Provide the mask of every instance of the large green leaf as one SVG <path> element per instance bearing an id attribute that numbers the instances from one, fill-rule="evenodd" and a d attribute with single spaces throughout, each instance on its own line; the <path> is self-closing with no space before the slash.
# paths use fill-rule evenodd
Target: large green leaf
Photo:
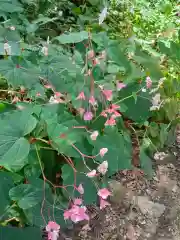
<path id="1" fill-rule="evenodd" d="M 70 129 L 68 128 L 66 119 L 63 120 L 65 120 L 65 124 L 61 124 L 57 123 L 57 119 L 56 118 L 46 121 L 47 125 L 47 129 L 48 135 L 51 140 L 51 143 L 55 149 L 59 151 L 59 152 L 72 157 L 78 157 L 79 155 L 79 154 L 71 145 L 82 140 L 82 138 L 79 130 L 77 129 Z M 72 125 L 69 126 L 72 127 Z M 71 119 L 70 122 L 71 124 Z"/>
<path id="2" fill-rule="evenodd" d="M 65 222 L 62 209 L 66 209 L 69 207 L 67 206 L 64 207 L 64 206 L 51 203 L 49 203 L 46 199 L 46 201 L 43 207 L 42 203 L 39 203 L 33 207 L 32 208 L 24 209 L 24 212 L 29 224 L 39 227 L 45 227 L 44 219 L 45 219 L 47 223 L 51 217 L 53 219 L 59 224 L 60 224 L 61 228 L 67 227 L 67 222 Z"/>
<path id="3" fill-rule="evenodd" d="M 37 179 L 28 179 L 30 182 L 30 184 L 21 184 L 13 188 L 9 191 L 9 195 L 12 200 L 17 201 L 19 207 L 23 209 L 26 209 L 31 208 L 35 206 L 39 203 L 41 203 L 43 199 L 44 193 L 45 192 L 49 193 L 48 191 L 49 189 L 47 184 L 45 189 L 44 190 L 43 183 L 44 185 L 43 180 Z"/>
<path id="4" fill-rule="evenodd" d="M 5 212 L 5 211 L 9 204 L 10 206 L 9 190 L 14 186 L 12 178 L 8 173 L 4 172 L 1 171 L 0 174 L 0 188 L 1 196 L 0 213 L 0 220 L 1 218 Z"/>
<path id="5" fill-rule="evenodd" d="M 7 79 L 8 83 L 14 87 L 18 87 L 22 85 L 23 86 L 27 88 L 30 88 L 39 81 L 38 69 L 33 65 L 29 63 L 27 64 L 23 64 L 23 66 L 21 66 L 21 62 L 19 63 L 17 63 L 9 59 L 5 60 L 0 60 L 0 73 Z"/>
<path id="6" fill-rule="evenodd" d="M 16 239 L 23 240 L 21 239 L 32 240 L 40 240 L 42 236 L 42 232 L 41 232 L 40 228 L 33 227 L 19 228 L 7 226 L 8 227 L 0 227 L 0 235 L 2 239 L 9 240 Z"/>
<path id="7" fill-rule="evenodd" d="M 29 113 L 25 111 L 26 112 L 18 112 L 16 111 L 15 113 L 9 114 L 4 118 L 0 120 L 1 129 L 0 130 L 0 165 L 3 166 L 8 169 L 12 169 L 17 170 L 22 168 L 26 162 L 26 157 L 28 156 L 29 150 L 30 145 L 27 139 L 24 138 L 24 136 L 30 133 L 35 127 L 37 122 L 35 118 Z"/>
<path id="8" fill-rule="evenodd" d="M 16 12 L 22 12 L 23 10 L 22 5 L 16 0 L 7 0 L 9 1 L 5 0 L 0 0 L 0 11 L 11 13 Z"/>
<path id="9" fill-rule="evenodd" d="M 63 34 L 55 38 L 56 39 L 62 44 L 66 44 L 75 43 L 82 42 L 84 40 L 88 39 L 88 32 L 84 31 L 79 32 L 71 33 L 67 34 Z"/>
<path id="10" fill-rule="evenodd" d="M 124 68 L 124 71 L 128 73 L 128 75 L 130 71 L 131 73 L 131 66 L 130 62 L 125 55 L 121 50 L 119 45 L 115 44 L 117 45 L 113 45 L 109 46 L 108 51 L 108 56 L 113 62 L 119 66 Z"/>
<path id="11" fill-rule="evenodd" d="M 82 74 L 81 73 L 82 67 L 77 65 L 72 62 L 72 59 L 66 55 L 59 55 L 61 56 L 57 56 L 53 57 L 41 62 L 42 74 L 54 87 L 56 91 L 65 92 L 71 92 L 75 90 L 78 86 L 79 83 L 80 87 L 81 87 L 84 82 L 84 78 Z"/>
<path id="12" fill-rule="evenodd" d="M 102 159 L 99 155 L 96 159 L 97 161 L 102 162 L 107 159 L 109 167 L 108 170 L 108 174 L 111 175 L 122 169 L 131 169 L 132 145 L 131 146 L 130 135 L 128 141 L 124 137 L 124 136 L 119 133 L 114 129 L 108 129 L 110 130 L 106 130 L 103 136 L 99 136 L 96 140 L 95 142 L 91 140 L 91 144 L 94 144 L 94 155 L 98 154 L 101 148 L 106 148 L 109 150 L 108 151 Z"/>
<path id="13" fill-rule="evenodd" d="M 157 58 L 151 56 L 146 52 L 142 50 L 140 46 L 136 46 L 136 50 L 134 55 L 133 58 L 139 65 L 143 66 L 144 70 L 150 72 L 150 76 L 157 81 L 162 77 L 163 77 L 162 73 L 160 69 L 160 65 Z"/>
<path id="14" fill-rule="evenodd" d="M 161 40 L 158 44 L 161 52 L 167 56 L 174 61 L 175 61 L 179 62 L 180 60 L 180 44 L 176 43 L 172 41 L 171 40 L 170 45 L 168 48 L 165 44 L 165 42 L 161 42 Z"/>
<path id="15" fill-rule="evenodd" d="M 151 103 L 151 99 L 149 94 L 147 90 L 147 92 L 143 92 L 139 89 L 143 88 L 138 83 L 134 83 L 129 85 L 126 88 L 119 92 L 120 100 L 124 99 L 126 100 L 124 100 L 122 102 L 126 105 L 127 109 L 123 114 L 126 117 L 135 121 L 141 122 L 147 120 L 152 114 L 150 110 Z M 128 95 L 132 97 L 125 99 Z M 120 102 L 119 104 L 120 106 L 121 109 L 121 101 Z M 137 96 L 136 93 L 136 92 L 138 92 Z"/>

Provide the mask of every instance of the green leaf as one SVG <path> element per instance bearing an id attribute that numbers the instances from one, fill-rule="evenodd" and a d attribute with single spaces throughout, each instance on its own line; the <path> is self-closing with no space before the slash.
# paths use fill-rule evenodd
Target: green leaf
<path id="1" fill-rule="evenodd" d="M 168 132 L 167 129 L 168 125 L 166 124 L 161 123 L 160 126 L 160 141 L 161 145 L 159 146 L 163 147 L 165 142 L 166 142 L 168 136 Z"/>
<path id="2" fill-rule="evenodd" d="M 136 92 L 132 92 L 132 95 L 135 101 L 135 105 L 137 102 L 137 96 Z"/>
<path id="3" fill-rule="evenodd" d="M 56 118 L 54 122 L 54 120 L 45 121 L 47 122 L 47 129 L 48 135 L 52 141 L 51 143 L 54 147 L 55 149 L 59 151 L 59 152 L 72 157 L 78 157 L 79 155 L 79 154 L 71 145 L 81 140 L 81 135 L 77 129 L 71 129 L 71 130 L 65 125 L 67 124 L 58 124 L 56 120 Z"/>
<path id="4" fill-rule="evenodd" d="M 79 186 L 79 184 L 82 184 L 84 189 L 83 199 L 85 204 L 89 204 L 96 203 L 97 199 L 97 190 L 95 186 L 95 184 L 92 179 L 88 178 L 85 174 L 86 172 L 87 174 L 88 169 L 85 169 L 82 162 L 80 161 L 78 161 L 78 163 L 75 167 L 77 171 L 76 176 L 76 185 Z M 66 164 L 62 168 L 62 172 L 63 184 L 66 185 L 70 185 L 74 186 L 75 179 L 73 170 L 71 166 Z M 67 189 L 70 194 L 74 193 L 74 196 L 72 197 L 79 197 L 79 192 L 77 191 L 73 192 L 74 188 L 72 187 L 68 187 Z M 84 173 L 83 172 L 84 169 Z"/>
<path id="5" fill-rule="evenodd" d="M 24 171 L 24 175 L 26 178 L 33 177 L 38 178 L 41 174 L 41 170 L 40 165 L 38 159 L 36 150 L 31 146 L 31 148 L 29 154 L 27 158 L 27 163 L 29 164 L 25 166 Z"/>
<path id="6" fill-rule="evenodd" d="M 9 190 L 14 186 L 12 177 L 8 173 L 4 172 L 1 171 L 0 174 L 0 188 L 1 196 L 0 213 L 0 219 L 2 218 L 3 214 L 4 214 L 6 209 L 10 204 L 11 203 L 10 201 L 9 194 Z"/>
<path id="7" fill-rule="evenodd" d="M 141 87 L 138 83 L 133 83 L 129 85 L 119 93 L 120 99 L 122 99 L 122 103 L 126 104 L 127 110 L 122 114 L 132 120 L 138 122 L 146 121 L 152 114 L 150 110 L 149 111 L 151 104 L 150 96 L 148 92 L 145 92 L 145 93 L 141 91 L 140 92 Z M 136 97 L 135 92 L 136 91 L 140 91 L 138 94 Z M 132 97 L 126 99 L 126 97 L 131 96 L 132 94 Z M 120 101 L 120 105 L 121 107 L 121 103 Z"/>
<path id="8" fill-rule="evenodd" d="M 63 211 L 60 209 L 65 209 L 64 206 L 51 203 L 50 203 L 46 200 L 44 207 L 42 207 L 42 203 L 38 203 L 37 205 L 31 208 L 25 209 L 24 210 L 25 215 L 29 223 L 30 224 L 34 226 L 41 227 L 45 227 L 44 219 L 48 222 L 51 216 L 61 227 L 62 228 L 68 227 L 67 226 L 67 222 L 65 222 L 63 215 Z M 40 240 L 41 238 L 37 239 Z M 65 207 L 68 208 L 68 206 Z"/>
<path id="9" fill-rule="evenodd" d="M 144 171 L 146 175 L 147 173 L 147 176 L 151 178 L 153 176 L 152 161 L 148 156 L 145 151 L 145 149 L 143 145 L 140 149 L 140 159 L 141 167 Z"/>
<path id="10" fill-rule="evenodd" d="M 24 136 L 30 133 L 35 127 L 37 122 L 35 118 L 29 113 L 25 111 L 23 112 L 17 112 L 9 114 L 3 119 L 0 120 L 1 129 L 0 130 L 0 165 L 10 170 L 11 169 L 18 170 L 22 168 L 26 162 L 26 157 L 28 156 L 30 145 L 27 139 L 24 138 Z"/>
<path id="11" fill-rule="evenodd" d="M 140 65 L 142 65 L 145 70 L 150 72 L 150 77 L 151 75 L 152 79 L 158 80 L 162 77 L 163 77 L 162 73 L 160 69 L 160 66 L 157 59 L 149 55 L 149 54 L 142 50 L 140 46 L 136 46 L 136 51 L 134 56 L 133 57 L 134 60 Z"/>
<path id="12" fill-rule="evenodd" d="M 118 73 L 120 71 L 120 67 L 115 64 L 108 64 L 107 72 L 111 74 L 111 73 L 114 74 Z"/>
<path id="13" fill-rule="evenodd" d="M 97 161 L 102 162 L 107 159 L 109 168 L 108 169 L 108 174 L 111 175 L 120 170 L 127 169 L 131 169 L 132 148 L 131 141 L 127 141 L 127 133 L 125 139 L 124 136 L 119 133 L 114 129 L 109 129 L 107 130 L 106 130 L 103 136 L 99 136 L 96 140 L 95 143 L 91 141 L 91 144 L 94 144 L 94 151 L 93 155 L 94 155 L 98 154 L 101 148 L 108 148 L 108 151 L 102 159 L 99 155 L 96 159 Z"/>
<path id="14" fill-rule="evenodd" d="M 29 63 L 24 66 L 21 66 L 21 62 L 16 64 L 15 62 L 9 59 L 5 60 L 0 60 L 0 72 L 7 80 L 9 84 L 16 88 L 16 87 L 23 86 L 26 88 L 30 88 L 39 81 L 38 69 L 33 65 Z"/>
<path id="15" fill-rule="evenodd" d="M 16 239 L 20 240 L 24 239 L 29 240 L 37 240 L 41 239 L 42 234 L 40 229 L 35 227 L 30 227 L 20 228 L 8 226 L 6 227 L 0 227 L 1 237 L 3 239 L 9 240 Z"/>
<path id="16" fill-rule="evenodd" d="M 32 183 L 30 184 L 21 184 L 13 188 L 9 191 L 9 195 L 12 200 L 17 201 L 19 207 L 23 209 L 26 209 L 31 208 L 38 204 L 38 203 L 42 202 L 44 194 L 48 189 L 49 191 L 48 184 L 44 190 L 43 183 L 44 185 L 43 180 L 37 179 L 33 179 L 29 178 L 28 180 Z"/>
<path id="17" fill-rule="evenodd" d="M 108 51 L 108 56 L 110 59 L 111 60 L 116 64 L 121 67 L 124 67 L 124 71 L 129 73 L 130 71 L 131 73 L 131 67 L 130 63 L 127 58 L 124 54 L 120 49 L 119 45 L 111 45 L 113 46 L 109 46 L 108 50 L 107 53 Z"/>
<path id="18" fill-rule="evenodd" d="M 2 114 L 8 112 L 9 112 L 16 109 L 16 106 L 13 104 L 2 102 L 0 102 L 0 114 Z"/>
<path id="19" fill-rule="evenodd" d="M 159 128 L 157 123 L 153 122 L 151 122 L 149 127 L 148 130 L 151 135 L 153 138 L 158 136 L 159 132 Z"/>
<path id="20" fill-rule="evenodd" d="M 4 0 L 0 0 L 0 11 L 11 13 L 18 12 L 22 12 L 23 10 L 22 6 L 17 0 L 9 1 Z"/>
<path id="21" fill-rule="evenodd" d="M 66 44 L 75 43 L 82 42 L 84 40 L 88 39 L 89 35 L 88 37 L 88 32 L 84 31 L 79 32 L 71 33 L 67 34 L 63 34 L 55 38 L 56 39 L 62 44 Z"/>

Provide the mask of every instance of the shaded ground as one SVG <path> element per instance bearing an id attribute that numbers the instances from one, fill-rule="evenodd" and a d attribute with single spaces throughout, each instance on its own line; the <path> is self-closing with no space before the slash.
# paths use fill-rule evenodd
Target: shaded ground
<path id="1" fill-rule="evenodd" d="M 121 240 L 180 240 L 180 158 L 180 127 L 177 133 L 177 141 L 176 146 L 168 150 L 166 154 L 161 153 L 155 157 L 156 165 L 156 173 L 152 180 L 148 180 L 139 174 L 139 175 L 126 171 L 121 172 L 118 176 L 110 182 L 110 187 L 113 192 L 113 195 L 110 200 L 112 205 L 103 211 L 99 211 L 98 208 L 90 209 L 91 220 L 89 224 L 77 225 L 72 230 L 68 230 L 60 236 L 59 240 L 63 239 L 70 240 Z"/>

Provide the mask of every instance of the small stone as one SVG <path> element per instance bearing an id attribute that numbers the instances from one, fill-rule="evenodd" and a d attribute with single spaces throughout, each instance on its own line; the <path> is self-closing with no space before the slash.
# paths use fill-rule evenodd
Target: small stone
<path id="1" fill-rule="evenodd" d="M 148 197 L 144 196 L 138 196 L 137 199 L 138 197 L 137 202 L 137 204 L 143 214 L 148 214 L 152 216 L 152 217 L 156 217 L 157 218 L 161 216 L 165 210 L 165 208 L 164 204 L 155 203 L 149 200 Z"/>
<path id="2" fill-rule="evenodd" d="M 121 203 L 125 196 L 126 192 L 126 188 L 119 182 L 115 180 L 111 180 L 109 183 L 109 187 L 111 192 L 112 192 L 112 196 L 110 198 L 111 201 L 115 203 Z"/>

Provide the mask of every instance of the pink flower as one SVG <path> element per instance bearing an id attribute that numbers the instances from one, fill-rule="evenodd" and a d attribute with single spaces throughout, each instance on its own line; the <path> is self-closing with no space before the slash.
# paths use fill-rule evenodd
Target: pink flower
<path id="1" fill-rule="evenodd" d="M 111 114 L 114 112 L 114 108 L 113 110 L 111 107 L 107 109 L 104 111 Z"/>
<path id="2" fill-rule="evenodd" d="M 112 90 L 102 90 L 103 93 L 106 99 L 106 100 L 111 101 L 112 99 Z"/>
<path id="3" fill-rule="evenodd" d="M 83 184 L 79 184 L 78 188 L 77 186 L 77 190 L 80 194 L 84 194 L 84 189 L 82 185 Z"/>
<path id="4" fill-rule="evenodd" d="M 49 220 L 47 227 L 46 225 L 46 230 L 48 233 L 48 240 L 57 240 L 57 239 L 59 235 L 60 225 L 59 226 L 56 222 L 50 221 Z"/>
<path id="5" fill-rule="evenodd" d="M 100 115 L 106 118 L 107 118 L 107 115 L 105 111 L 103 111 L 103 113 L 102 111 Z"/>
<path id="6" fill-rule="evenodd" d="M 107 161 L 103 161 L 97 168 L 97 169 L 99 172 L 100 173 L 103 175 L 105 175 L 108 169 L 108 162 Z"/>
<path id="7" fill-rule="evenodd" d="M 65 210 L 63 216 L 64 216 L 64 220 L 68 220 L 71 216 L 71 212 L 69 210 Z"/>
<path id="8" fill-rule="evenodd" d="M 84 119 L 85 121 L 89 121 L 92 120 L 93 116 L 92 112 L 90 111 L 88 111 L 84 113 Z"/>
<path id="9" fill-rule="evenodd" d="M 91 140 L 95 141 L 98 135 L 99 135 L 98 131 L 94 131 L 90 136 Z"/>
<path id="10" fill-rule="evenodd" d="M 59 232 L 55 231 L 51 231 L 53 232 L 48 232 L 48 240 L 57 240 L 59 236 Z"/>
<path id="11" fill-rule="evenodd" d="M 104 209 L 106 206 L 110 206 L 110 203 L 105 200 L 101 198 L 100 199 L 100 209 Z"/>
<path id="12" fill-rule="evenodd" d="M 56 98 L 62 97 L 64 95 L 59 92 L 55 92 L 54 95 Z"/>
<path id="13" fill-rule="evenodd" d="M 117 85 L 117 90 L 119 91 L 127 86 L 127 85 L 121 82 L 118 82 Z"/>
<path id="14" fill-rule="evenodd" d="M 150 77 L 148 76 L 146 79 L 146 85 L 147 89 L 151 88 L 152 86 L 152 81 Z"/>
<path id="15" fill-rule="evenodd" d="M 105 157 L 104 156 L 108 151 L 108 149 L 106 148 L 101 148 L 99 153 L 101 157 Z"/>
<path id="16" fill-rule="evenodd" d="M 83 91 L 82 92 L 81 91 L 76 99 L 79 100 L 85 100 L 85 95 Z"/>
<path id="17" fill-rule="evenodd" d="M 87 55 L 88 59 L 91 59 L 95 57 L 95 55 L 94 50 L 89 50 L 91 51 L 88 51 Z"/>
<path id="18" fill-rule="evenodd" d="M 108 197 L 108 196 L 112 195 L 110 191 L 106 188 L 102 188 L 104 189 L 100 189 L 98 192 L 98 196 L 99 196 L 103 199 L 107 199 Z"/>
<path id="19" fill-rule="evenodd" d="M 60 224 L 59 226 L 56 222 L 50 221 L 49 221 L 47 226 L 46 227 L 46 231 L 53 231 L 51 230 L 55 231 L 53 230 L 58 231 L 60 230 Z"/>
<path id="20" fill-rule="evenodd" d="M 97 104 L 96 100 L 95 100 L 94 96 L 91 96 L 89 100 L 89 103 L 93 106 Z"/>
<path id="21" fill-rule="evenodd" d="M 81 205 L 82 203 L 82 199 L 78 198 L 77 198 L 75 199 L 74 200 L 74 205 Z"/>
<path id="22" fill-rule="evenodd" d="M 112 116 L 110 119 L 109 119 L 105 122 L 105 126 L 112 126 L 116 125 L 116 122 Z"/>
<path id="23" fill-rule="evenodd" d="M 114 110 L 112 117 L 111 115 L 112 118 L 121 117 L 122 116 L 119 112 Z"/>
<path id="24" fill-rule="evenodd" d="M 75 223 L 85 220 L 89 220 L 89 216 L 86 213 L 86 207 L 82 206 L 81 207 L 76 205 L 73 205 L 71 209 L 67 210 L 64 212 L 64 216 L 65 220 L 68 219 L 70 219 Z"/>
<path id="25" fill-rule="evenodd" d="M 96 176 L 96 170 L 93 170 L 89 172 L 85 175 L 88 176 L 90 178 L 94 178 L 92 177 Z"/>
<path id="26" fill-rule="evenodd" d="M 76 206 L 74 207 L 73 208 L 71 218 L 72 221 L 76 223 L 80 221 L 87 220 L 89 220 L 89 217 L 86 213 L 86 207 L 82 206 L 83 207 Z"/>
<path id="27" fill-rule="evenodd" d="M 111 104 L 111 109 L 116 110 L 120 108 L 120 106 L 115 104 Z"/>

